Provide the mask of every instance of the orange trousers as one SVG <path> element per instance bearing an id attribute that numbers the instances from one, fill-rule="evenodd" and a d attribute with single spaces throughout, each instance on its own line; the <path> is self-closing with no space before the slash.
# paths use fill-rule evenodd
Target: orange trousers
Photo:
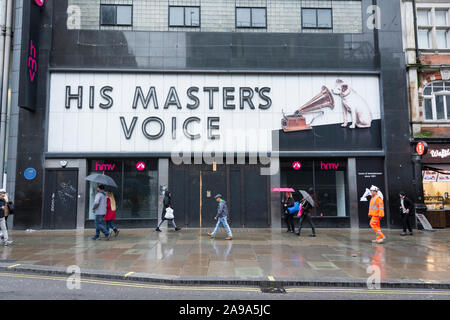
<path id="1" fill-rule="evenodd" d="M 379 240 L 385 237 L 381 230 L 380 226 L 380 222 L 381 218 L 379 217 L 372 217 L 370 221 L 370 225 L 372 229 L 376 232 L 377 238 L 376 236 L 376 240 Z"/>

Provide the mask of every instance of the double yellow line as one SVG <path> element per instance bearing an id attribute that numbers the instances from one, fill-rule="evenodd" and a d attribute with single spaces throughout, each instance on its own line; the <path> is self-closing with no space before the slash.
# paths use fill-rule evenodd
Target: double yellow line
<path id="1" fill-rule="evenodd" d="M 365 289 L 341 288 L 323 288 L 325 289 L 317 288 L 290 288 L 286 289 L 286 293 L 334 293 L 357 294 L 379 294 L 402 295 L 437 295 L 450 296 L 450 291 L 442 291 L 420 290 L 416 290 L 386 289 L 371 289 L 373 290 Z"/>
<path id="2" fill-rule="evenodd" d="M 80 279 L 80 283 L 85 283 L 102 285 L 137 288 L 150 289 L 175 290 L 184 290 L 207 291 L 231 291 L 260 292 L 260 288 L 244 287 L 224 287 L 202 286 L 188 286 L 154 285 L 150 284 L 136 283 L 116 281 L 98 280 L 90 279 Z M 68 277 L 73 275 L 68 274 L 67 277 L 42 276 L 23 274 L 4 273 L 0 273 L 0 277 L 20 278 L 33 279 L 46 280 L 63 281 L 67 281 Z"/>

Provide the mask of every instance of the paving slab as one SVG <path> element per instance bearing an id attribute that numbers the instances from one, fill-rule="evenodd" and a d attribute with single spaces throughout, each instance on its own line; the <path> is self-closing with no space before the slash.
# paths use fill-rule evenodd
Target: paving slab
<path id="1" fill-rule="evenodd" d="M 209 239 L 204 229 L 184 229 L 179 232 L 164 230 L 160 233 L 147 229 L 122 229 L 118 237 L 99 241 L 91 240 L 93 230 L 57 231 L 42 230 L 31 232 L 12 230 L 9 235 L 14 242 L 10 247 L 0 247 L 0 271 L 17 272 L 28 272 L 66 275 L 68 266 L 79 266 L 82 276 L 143 281 L 162 282 L 176 284 L 228 284 L 265 286 L 269 285 L 292 286 L 304 285 L 313 286 L 344 286 L 363 287 L 367 285 L 368 267 L 378 267 L 381 282 L 383 287 L 438 288 L 450 289 L 450 228 L 434 232 L 416 231 L 414 236 L 401 237 L 399 230 L 382 230 L 388 238 L 384 244 L 372 244 L 373 232 L 368 229 L 353 230 L 349 229 L 319 229 L 316 238 L 297 236 L 279 229 L 233 229 L 233 241 L 224 240 L 226 234 L 219 233 L 215 239 Z"/>

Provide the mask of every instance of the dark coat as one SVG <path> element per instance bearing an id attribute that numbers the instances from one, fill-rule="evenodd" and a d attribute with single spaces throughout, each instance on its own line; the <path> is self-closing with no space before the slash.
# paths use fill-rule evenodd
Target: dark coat
<path id="1" fill-rule="evenodd" d="M 413 209 L 414 205 L 412 201 L 407 197 L 405 195 L 404 201 L 404 205 L 406 209 L 409 209 L 409 214 L 411 214 L 413 213 Z M 403 215 L 403 211 L 401 205 L 401 199 L 399 199 L 399 210 L 401 215 Z"/>
<path id="2" fill-rule="evenodd" d="M 4 200 L 6 199 L 0 199 L 0 219 L 5 217 L 5 210 L 1 207 L 6 207 L 7 205 L 6 201 Z"/>
<path id="3" fill-rule="evenodd" d="M 310 211 L 312 207 L 310 203 L 306 200 L 304 200 L 301 202 L 302 206 L 302 216 L 310 213 Z"/>

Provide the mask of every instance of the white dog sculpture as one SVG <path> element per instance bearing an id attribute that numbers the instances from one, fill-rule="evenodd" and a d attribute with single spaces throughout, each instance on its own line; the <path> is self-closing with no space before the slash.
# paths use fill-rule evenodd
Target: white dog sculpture
<path id="1" fill-rule="evenodd" d="M 352 123 L 350 127 L 352 129 L 356 127 L 363 128 L 367 128 L 371 127 L 372 115 L 370 108 L 367 103 L 357 92 L 352 89 L 341 79 L 336 79 L 336 85 L 333 91 L 334 94 L 340 96 L 342 100 L 344 120 L 342 127 L 346 127 L 348 123 L 348 112 L 351 112 L 352 118 Z"/>

